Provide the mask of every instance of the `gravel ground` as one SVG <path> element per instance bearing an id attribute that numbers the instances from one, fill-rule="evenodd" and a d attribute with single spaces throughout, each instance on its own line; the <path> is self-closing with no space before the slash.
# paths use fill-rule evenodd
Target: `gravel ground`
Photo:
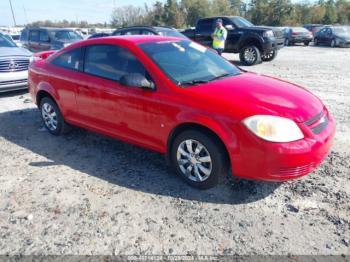
<path id="1" fill-rule="evenodd" d="M 127 254 L 174 254 L 178 255 L 195 254 L 219 255 L 226 254 L 350 254 L 350 73 L 350 49 L 294 46 L 282 49 L 275 61 L 247 68 L 252 71 L 283 78 L 305 86 L 322 99 L 335 117 L 337 124 L 337 132 L 334 145 L 330 155 L 320 167 L 310 175 L 299 180 L 282 183 L 270 183 L 228 180 L 212 190 L 198 191 L 187 186 L 166 167 L 163 156 L 134 146 L 78 129 L 63 137 L 54 137 L 44 130 L 37 110 L 25 92 L 0 95 L 0 254 L 93 254 L 98 255 Z M 228 59 L 238 60 L 237 55 L 228 55 Z"/>

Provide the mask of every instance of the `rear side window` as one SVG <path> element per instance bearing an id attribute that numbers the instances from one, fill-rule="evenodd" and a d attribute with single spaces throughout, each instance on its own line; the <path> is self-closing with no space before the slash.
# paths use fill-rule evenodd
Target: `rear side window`
<path id="1" fill-rule="evenodd" d="M 213 20 L 211 19 L 203 19 L 198 22 L 198 27 L 201 33 L 212 33 L 213 29 Z"/>
<path id="2" fill-rule="evenodd" d="M 149 30 L 142 30 L 142 33 L 140 34 L 145 35 L 154 35 L 156 34 Z"/>
<path id="3" fill-rule="evenodd" d="M 122 76 L 126 74 L 133 73 L 138 73 L 146 76 L 146 70 L 138 59 L 129 51 L 127 49 L 112 45 L 95 45 L 86 47 L 85 55 L 84 72 L 97 76 L 108 79 L 112 80 L 119 81 Z"/>
<path id="4" fill-rule="evenodd" d="M 123 32 L 123 35 L 140 35 L 140 30 L 136 29 L 138 30 L 134 29 L 136 30 L 128 30 Z"/>
<path id="5" fill-rule="evenodd" d="M 28 30 L 24 29 L 25 30 L 22 30 L 20 38 L 20 41 L 28 41 Z"/>
<path id="6" fill-rule="evenodd" d="M 35 30 L 34 31 L 30 31 L 29 40 L 35 42 L 39 42 L 39 31 Z"/>
<path id="7" fill-rule="evenodd" d="M 39 36 L 40 42 L 48 42 L 49 40 L 49 36 L 47 31 L 40 31 L 40 35 Z"/>
<path id="8" fill-rule="evenodd" d="M 72 50 L 64 53 L 55 58 L 51 63 L 57 66 L 69 69 L 76 70 L 81 70 L 82 68 L 82 61 L 81 57 L 82 53 L 81 48 L 77 48 Z"/>

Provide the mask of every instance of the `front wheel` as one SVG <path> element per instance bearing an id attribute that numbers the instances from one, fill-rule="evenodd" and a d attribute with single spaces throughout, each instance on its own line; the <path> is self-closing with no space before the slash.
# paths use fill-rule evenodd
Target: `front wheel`
<path id="1" fill-rule="evenodd" d="M 261 57 L 262 61 L 267 62 L 271 61 L 275 59 L 277 55 L 277 50 L 273 50 L 267 53 L 262 55 Z"/>
<path id="2" fill-rule="evenodd" d="M 309 43 L 309 41 L 305 41 L 304 44 L 305 46 L 309 46 L 310 41 Z"/>
<path id="3" fill-rule="evenodd" d="M 246 65 L 249 66 L 254 65 L 258 63 L 261 63 L 261 55 L 259 50 L 256 46 L 252 45 L 251 46 L 247 46 L 242 48 L 240 52 L 240 61 Z"/>
<path id="4" fill-rule="evenodd" d="M 191 186 L 201 189 L 207 189 L 216 186 L 224 174 L 227 169 L 226 166 L 226 157 L 225 151 L 220 144 L 211 136 L 199 131 L 193 130 L 185 131 L 176 137 L 172 146 L 171 152 L 171 160 L 174 168 L 182 179 Z"/>
<path id="5" fill-rule="evenodd" d="M 45 97 L 41 100 L 40 105 L 40 109 L 42 118 L 45 126 L 48 131 L 52 134 L 57 136 L 66 133 L 71 129 L 70 127 L 64 120 L 60 110 L 56 103 L 50 98 L 49 97 Z"/>
<path id="6" fill-rule="evenodd" d="M 332 39 L 330 46 L 333 48 L 336 46 L 336 42 L 335 39 Z"/>
<path id="7" fill-rule="evenodd" d="M 314 46 L 318 46 L 319 44 L 319 42 L 317 38 L 314 38 Z"/>

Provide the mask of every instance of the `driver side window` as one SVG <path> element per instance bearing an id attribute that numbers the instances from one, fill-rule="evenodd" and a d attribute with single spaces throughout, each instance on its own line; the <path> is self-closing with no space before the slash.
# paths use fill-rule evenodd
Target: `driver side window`
<path id="1" fill-rule="evenodd" d="M 128 50 L 124 48 L 113 45 L 94 45 L 86 47 L 85 55 L 84 72 L 89 74 L 108 79 L 116 81 L 120 80 L 122 76 L 132 73 L 137 73 L 146 76 L 146 70 L 139 60 Z"/>

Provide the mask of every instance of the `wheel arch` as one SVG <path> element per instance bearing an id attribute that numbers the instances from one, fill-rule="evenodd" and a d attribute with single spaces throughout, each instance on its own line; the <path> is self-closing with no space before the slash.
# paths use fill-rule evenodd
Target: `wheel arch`
<path id="1" fill-rule="evenodd" d="M 227 145 L 228 141 L 227 142 L 227 137 L 223 138 L 223 130 L 218 130 L 218 128 L 213 126 L 209 127 L 199 123 L 192 121 L 194 122 L 185 122 L 178 125 L 172 129 L 168 137 L 167 144 L 167 150 L 166 159 L 168 164 L 170 164 L 170 151 L 171 153 L 173 143 L 176 137 L 183 132 L 189 130 L 195 130 L 203 132 L 211 137 L 213 137 L 216 142 L 222 147 L 225 152 L 227 163 L 225 164 L 230 165 L 231 163 L 230 151 Z"/>
<path id="2" fill-rule="evenodd" d="M 35 102 L 39 108 L 41 99 L 45 97 L 49 97 L 55 101 L 58 106 L 59 95 L 58 97 L 58 95 L 54 88 L 48 83 L 47 82 L 43 82 L 38 85 L 38 90 L 35 97 L 36 101 Z"/>
<path id="3" fill-rule="evenodd" d="M 250 45 L 254 45 L 258 48 L 260 52 L 263 52 L 263 46 L 262 41 L 258 36 L 250 35 L 244 38 L 243 38 L 239 46 L 239 50 L 240 50 L 244 47 Z"/>

